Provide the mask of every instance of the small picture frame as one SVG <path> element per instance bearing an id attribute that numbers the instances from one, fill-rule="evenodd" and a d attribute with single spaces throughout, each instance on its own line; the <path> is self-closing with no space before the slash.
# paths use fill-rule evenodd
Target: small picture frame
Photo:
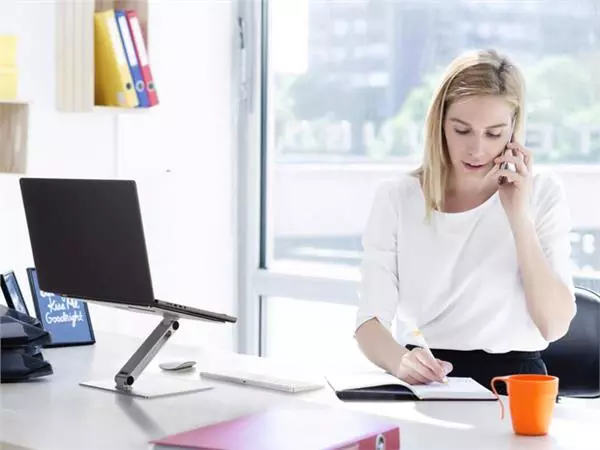
<path id="1" fill-rule="evenodd" d="M 61 296 L 57 294 L 49 293 L 40 290 L 35 268 L 27 268 L 27 274 L 37 318 L 41 321 L 44 329 L 49 332 L 52 338 L 52 342 L 44 347 L 59 347 L 95 344 L 95 337 L 90 317 L 87 302 L 80 300 Z"/>
<path id="2" fill-rule="evenodd" d="M 30 315 L 23 296 L 14 271 L 10 271 L 0 275 L 0 287 L 3 293 L 7 306 L 19 312 L 30 316 Z"/>

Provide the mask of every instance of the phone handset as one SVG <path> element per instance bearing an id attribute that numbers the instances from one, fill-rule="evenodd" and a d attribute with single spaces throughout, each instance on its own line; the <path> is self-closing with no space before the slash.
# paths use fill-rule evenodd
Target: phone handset
<path id="1" fill-rule="evenodd" d="M 516 172 L 516 168 L 515 164 L 506 162 L 502 162 L 500 166 L 501 171 L 502 170 L 507 169 L 513 172 Z M 500 185 L 504 184 L 507 180 L 506 176 L 500 176 L 498 180 L 498 182 Z M 505 148 L 502 155 L 504 155 L 508 152 L 512 155 L 514 156 L 514 154 L 510 148 L 506 147 Z M 511 136 L 508 143 L 512 143 L 514 139 L 514 132 L 511 131 Z"/>

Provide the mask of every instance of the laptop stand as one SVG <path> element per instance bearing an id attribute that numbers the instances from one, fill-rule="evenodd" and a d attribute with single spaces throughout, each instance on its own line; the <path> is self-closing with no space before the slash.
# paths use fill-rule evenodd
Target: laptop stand
<path id="1" fill-rule="evenodd" d="M 114 377 L 114 379 L 85 381 L 79 385 L 115 392 L 134 397 L 151 398 L 202 391 L 213 387 L 197 379 L 193 380 L 181 378 L 174 375 L 145 375 L 138 380 L 143 371 L 168 340 L 179 327 L 178 316 L 170 314 L 164 314 L 161 321 Z"/>

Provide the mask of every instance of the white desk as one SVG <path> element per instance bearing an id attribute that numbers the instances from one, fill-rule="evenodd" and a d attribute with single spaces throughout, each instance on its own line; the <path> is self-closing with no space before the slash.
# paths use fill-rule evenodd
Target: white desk
<path id="1" fill-rule="evenodd" d="M 391 417 L 400 423 L 402 449 L 434 450 L 467 449 L 503 450 L 526 449 L 539 450 L 554 449 L 600 449 L 600 408 L 583 408 L 579 405 L 557 404 L 550 436 L 538 438 L 517 437 L 512 434 L 509 417 L 500 422 L 498 402 L 404 402 L 346 403 L 339 401 L 329 389 L 296 395 L 213 381 L 215 388 L 208 391 L 149 400 L 137 399 L 77 385 L 80 381 L 114 376 L 140 342 L 114 335 L 99 334 L 97 345 L 90 347 L 76 347 L 43 350 L 44 356 L 54 367 L 54 375 L 38 382 L 0 385 L 0 441 L 11 445 L 0 445 L 0 449 L 24 448 L 50 450 L 149 449 L 148 441 L 169 434 L 236 417 L 282 402 L 291 402 L 301 407 L 303 400 L 336 405 Z M 167 344 L 146 372 L 158 371 L 155 366 L 159 362 L 174 358 L 196 359 L 200 369 L 216 364 L 233 363 L 250 368 L 269 363 L 263 359 L 239 355 L 212 355 L 195 349 L 178 347 Z M 197 376 L 195 372 L 185 375 L 166 374 L 163 376 Z"/>

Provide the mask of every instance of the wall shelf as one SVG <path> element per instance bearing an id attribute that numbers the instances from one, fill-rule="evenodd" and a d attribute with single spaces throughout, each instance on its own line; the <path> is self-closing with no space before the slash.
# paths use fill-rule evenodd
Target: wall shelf
<path id="1" fill-rule="evenodd" d="M 30 103 L 27 101 L 23 100 L 1 99 L 0 97 L 0 104 L 3 105 L 27 105 Z"/>
<path id="2" fill-rule="evenodd" d="M 22 101 L 15 101 L 11 100 L 5 101 L 0 100 L 0 173 L 10 173 L 25 174 L 27 169 L 27 153 L 28 133 L 29 111 L 29 103 Z"/>
<path id="3" fill-rule="evenodd" d="M 95 113 L 111 115 L 115 114 L 124 115 L 130 115 L 147 114 L 151 108 L 132 108 L 112 106 L 108 106 L 96 105 L 92 109 Z"/>
<path id="4" fill-rule="evenodd" d="M 135 10 L 139 19 L 146 46 L 149 53 L 148 28 L 148 0 L 61 0 L 56 3 L 56 103 L 58 111 L 69 112 L 88 112 L 106 108 L 94 104 L 94 12 L 110 9 L 126 9 Z M 107 112 L 129 112 L 130 108 L 109 107 Z"/>

